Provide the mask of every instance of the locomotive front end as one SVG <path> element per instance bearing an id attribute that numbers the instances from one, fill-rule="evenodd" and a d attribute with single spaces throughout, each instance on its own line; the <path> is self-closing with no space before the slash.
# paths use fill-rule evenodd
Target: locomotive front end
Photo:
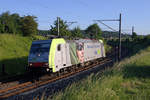
<path id="1" fill-rule="evenodd" d="M 42 68 L 47 68 L 48 70 L 49 66 L 49 61 L 48 63 L 49 59 L 49 54 L 50 50 L 51 40 L 41 40 L 39 41 L 33 41 L 31 47 L 28 59 L 28 65 L 30 69 L 31 69 L 35 68 L 33 69 Z"/>

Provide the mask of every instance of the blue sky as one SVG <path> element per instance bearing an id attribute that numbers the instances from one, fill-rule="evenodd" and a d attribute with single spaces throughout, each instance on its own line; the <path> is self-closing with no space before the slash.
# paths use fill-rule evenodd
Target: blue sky
<path id="1" fill-rule="evenodd" d="M 84 29 L 89 25 L 94 23 L 93 20 L 98 19 L 118 19 L 119 17 L 119 13 L 122 13 L 122 28 L 125 33 L 131 33 L 131 27 L 133 26 L 135 27 L 135 31 L 139 34 L 150 34 L 150 5 L 150 0 L 1 0 L 0 7 L 0 14 L 7 11 L 10 11 L 10 13 L 19 13 L 21 16 L 26 15 L 32 15 L 37 16 L 38 24 L 39 24 L 38 28 L 41 29 L 49 29 L 50 27 L 53 23 L 57 16 L 61 17 L 63 20 L 70 21 L 77 21 L 78 23 L 72 25 L 68 28 L 72 28 L 76 26 L 80 26 L 82 30 L 83 29 Z M 107 22 L 105 23 L 117 30 L 118 28 L 118 22 Z M 103 30 L 110 30 L 104 26 L 100 24 L 99 25 L 102 29 Z"/>

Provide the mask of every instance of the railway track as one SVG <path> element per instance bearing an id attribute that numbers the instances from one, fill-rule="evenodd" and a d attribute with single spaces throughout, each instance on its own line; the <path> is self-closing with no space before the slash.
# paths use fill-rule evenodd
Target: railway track
<path id="1" fill-rule="evenodd" d="M 15 86 L 3 89 L 0 90 L 0 99 L 4 99 L 9 97 L 12 96 L 28 91 L 39 87 L 45 85 L 56 81 L 61 79 L 66 78 L 73 75 L 83 71 L 87 70 L 91 68 L 93 68 L 98 65 L 99 65 L 99 66 L 109 62 L 112 62 L 112 59 L 108 58 L 103 59 L 105 60 L 99 61 L 101 60 L 96 60 L 93 64 L 82 67 L 77 68 L 79 69 L 74 69 L 67 73 L 55 73 L 55 74 L 44 79 L 40 79 L 39 81 L 35 81 L 34 83 L 30 82 L 26 82 L 21 84 L 19 84 Z"/>

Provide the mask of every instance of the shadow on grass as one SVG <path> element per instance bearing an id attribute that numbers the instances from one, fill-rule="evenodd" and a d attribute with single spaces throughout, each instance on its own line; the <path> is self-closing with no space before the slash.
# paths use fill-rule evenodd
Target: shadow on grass
<path id="1" fill-rule="evenodd" d="M 3 77 L 15 75 L 22 74 L 25 72 L 25 68 L 27 65 L 27 57 L 28 59 L 27 55 L 26 57 L 17 58 L 4 60 L 0 61 L 0 78 Z M 4 64 L 6 75 L 5 76 L 3 75 L 2 77 L 2 64 Z"/>
<path id="2" fill-rule="evenodd" d="M 124 77 L 125 78 L 135 78 L 133 77 L 142 78 L 150 78 L 150 66 L 133 66 L 132 65 L 124 67 L 123 71 Z"/>

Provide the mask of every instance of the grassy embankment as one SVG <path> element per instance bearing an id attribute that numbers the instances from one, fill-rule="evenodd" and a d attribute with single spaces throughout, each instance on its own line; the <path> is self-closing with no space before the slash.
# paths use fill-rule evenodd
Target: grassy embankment
<path id="1" fill-rule="evenodd" d="M 25 72 L 25 66 L 27 66 L 27 57 L 29 53 L 30 47 L 33 40 L 45 39 L 45 38 L 40 36 L 24 37 L 18 35 L 4 34 L 0 34 L 0 75 L 1 73 L 2 64 L 4 64 L 6 69 L 7 74 L 12 75 L 17 74 L 21 74 Z"/>
<path id="2" fill-rule="evenodd" d="M 127 58 L 119 63 L 114 65 L 114 67 L 110 69 L 106 69 L 103 73 L 99 73 L 96 75 L 91 75 L 82 81 L 80 82 L 75 83 L 70 86 L 66 88 L 64 92 L 60 92 L 56 94 L 55 95 L 53 98 L 55 100 L 149 100 L 150 98 L 150 47 L 147 48 L 139 52 L 135 55 L 129 58 Z"/>

